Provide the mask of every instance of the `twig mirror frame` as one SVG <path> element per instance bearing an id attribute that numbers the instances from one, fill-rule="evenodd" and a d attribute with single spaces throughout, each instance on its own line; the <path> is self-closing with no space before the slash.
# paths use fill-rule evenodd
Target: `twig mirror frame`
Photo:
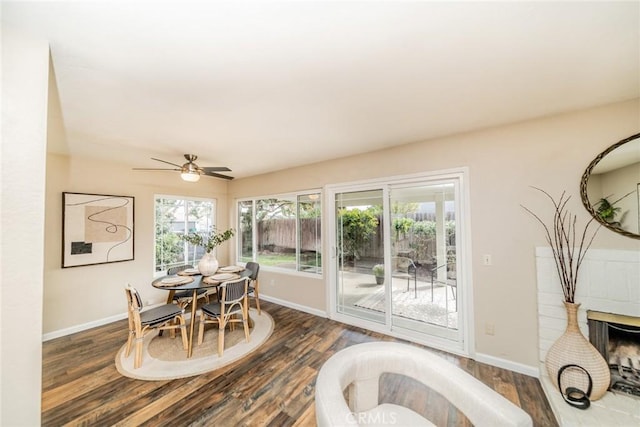
<path id="1" fill-rule="evenodd" d="M 600 217 L 591 203 L 588 198 L 587 189 L 587 184 L 592 171 L 597 164 L 607 155 L 616 149 L 623 145 L 640 138 L 640 133 L 636 133 L 612 145 L 599 154 L 589 165 L 586 169 L 582 177 L 580 184 L 580 192 L 582 202 L 585 208 L 595 220 L 602 224 L 606 228 L 619 234 L 636 239 L 640 239 L 640 235 L 615 226 L 609 223 Z"/>

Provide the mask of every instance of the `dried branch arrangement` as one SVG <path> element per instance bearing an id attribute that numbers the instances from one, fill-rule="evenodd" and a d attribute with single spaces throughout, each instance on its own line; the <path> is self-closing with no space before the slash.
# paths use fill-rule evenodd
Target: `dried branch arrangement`
<path id="1" fill-rule="evenodd" d="M 214 248 L 215 248 L 224 242 L 228 240 L 234 235 L 235 231 L 234 229 L 228 229 L 222 232 L 218 232 L 214 227 L 207 233 L 201 233 L 193 232 L 183 235 L 178 235 L 181 239 L 193 245 L 203 247 L 207 253 L 212 252 Z"/>
<path id="2" fill-rule="evenodd" d="M 531 187 L 547 196 L 551 201 L 554 207 L 554 213 L 551 226 L 547 226 L 539 216 L 525 206 L 520 205 L 542 225 L 546 234 L 546 239 L 552 250 L 558 275 L 562 286 L 565 302 L 574 303 L 579 269 L 585 256 L 593 241 L 601 225 L 592 232 L 588 231 L 595 218 L 588 221 L 580 234 L 577 229 L 577 216 L 567 211 L 566 206 L 570 198 L 564 191 L 557 201 L 547 192 L 537 187 Z"/>

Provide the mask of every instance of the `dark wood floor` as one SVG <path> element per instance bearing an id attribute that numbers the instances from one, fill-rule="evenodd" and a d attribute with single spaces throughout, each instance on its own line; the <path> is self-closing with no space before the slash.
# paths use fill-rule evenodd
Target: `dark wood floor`
<path id="1" fill-rule="evenodd" d="M 43 343 L 43 371 L 42 426 L 78 425 L 163 426 L 315 426 L 314 389 L 317 372 L 325 361 L 337 351 L 354 344 L 376 340 L 399 341 L 393 338 L 269 303 L 264 301 L 263 306 L 275 320 L 274 332 L 265 345 L 247 357 L 218 371 L 190 378 L 168 381 L 140 381 L 121 376 L 115 368 L 114 357 L 127 338 L 126 321 L 121 321 Z M 531 415 L 536 426 L 558 426 L 537 379 L 441 352 L 435 352 L 468 372 L 518 405 Z M 429 418 L 439 426 L 470 426 L 467 419 L 440 396 L 409 378 L 386 374 L 381 379 L 381 400 L 407 406 Z"/>

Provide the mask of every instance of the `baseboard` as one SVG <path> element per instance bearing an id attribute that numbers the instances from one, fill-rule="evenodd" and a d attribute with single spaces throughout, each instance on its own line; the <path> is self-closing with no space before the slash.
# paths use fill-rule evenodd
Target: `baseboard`
<path id="1" fill-rule="evenodd" d="M 127 318 L 127 314 L 125 313 L 120 314 L 97 320 L 83 324 L 43 334 L 42 340 L 43 342 L 86 330 L 96 327 L 104 325 Z M 259 299 L 267 301 L 293 309 L 321 317 L 327 318 L 328 316 L 325 311 L 315 309 L 276 298 L 261 294 Z"/>
<path id="2" fill-rule="evenodd" d="M 107 324 L 127 318 L 127 313 L 120 314 L 97 320 L 83 324 L 43 334 L 42 340 L 43 342 L 75 333 L 90 329 L 95 327 L 102 326 Z"/>
<path id="3" fill-rule="evenodd" d="M 540 373 L 538 367 L 526 365 L 493 356 L 485 354 L 480 353 L 476 353 L 474 359 L 479 362 L 491 365 L 497 367 L 513 371 L 519 373 L 537 378 L 540 378 Z"/>
<path id="4" fill-rule="evenodd" d="M 301 305 L 269 296 L 268 295 L 260 294 L 260 299 L 293 309 L 324 318 L 328 318 L 328 314 L 324 311 L 308 307 L 308 306 Z"/>

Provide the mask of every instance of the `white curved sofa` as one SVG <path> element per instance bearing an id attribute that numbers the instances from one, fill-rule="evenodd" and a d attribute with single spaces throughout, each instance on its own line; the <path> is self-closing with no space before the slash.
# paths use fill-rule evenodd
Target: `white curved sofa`
<path id="1" fill-rule="evenodd" d="M 430 421 L 408 408 L 392 404 L 378 404 L 378 387 L 380 375 L 384 373 L 402 374 L 421 382 L 440 394 L 458 408 L 476 427 L 519 427 L 532 426 L 532 420 L 526 412 L 475 378 L 444 359 L 423 349 L 409 345 L 389 342 L 373 342 L 351 346 L 336 353 L 323 365 L 317 377 L 315 396 L 316 418 L 318 426 L 352 426 L 356 425 L 434 426 Z M 348 387 L 349 405 L 345 400 L 343 391 Z"/>

